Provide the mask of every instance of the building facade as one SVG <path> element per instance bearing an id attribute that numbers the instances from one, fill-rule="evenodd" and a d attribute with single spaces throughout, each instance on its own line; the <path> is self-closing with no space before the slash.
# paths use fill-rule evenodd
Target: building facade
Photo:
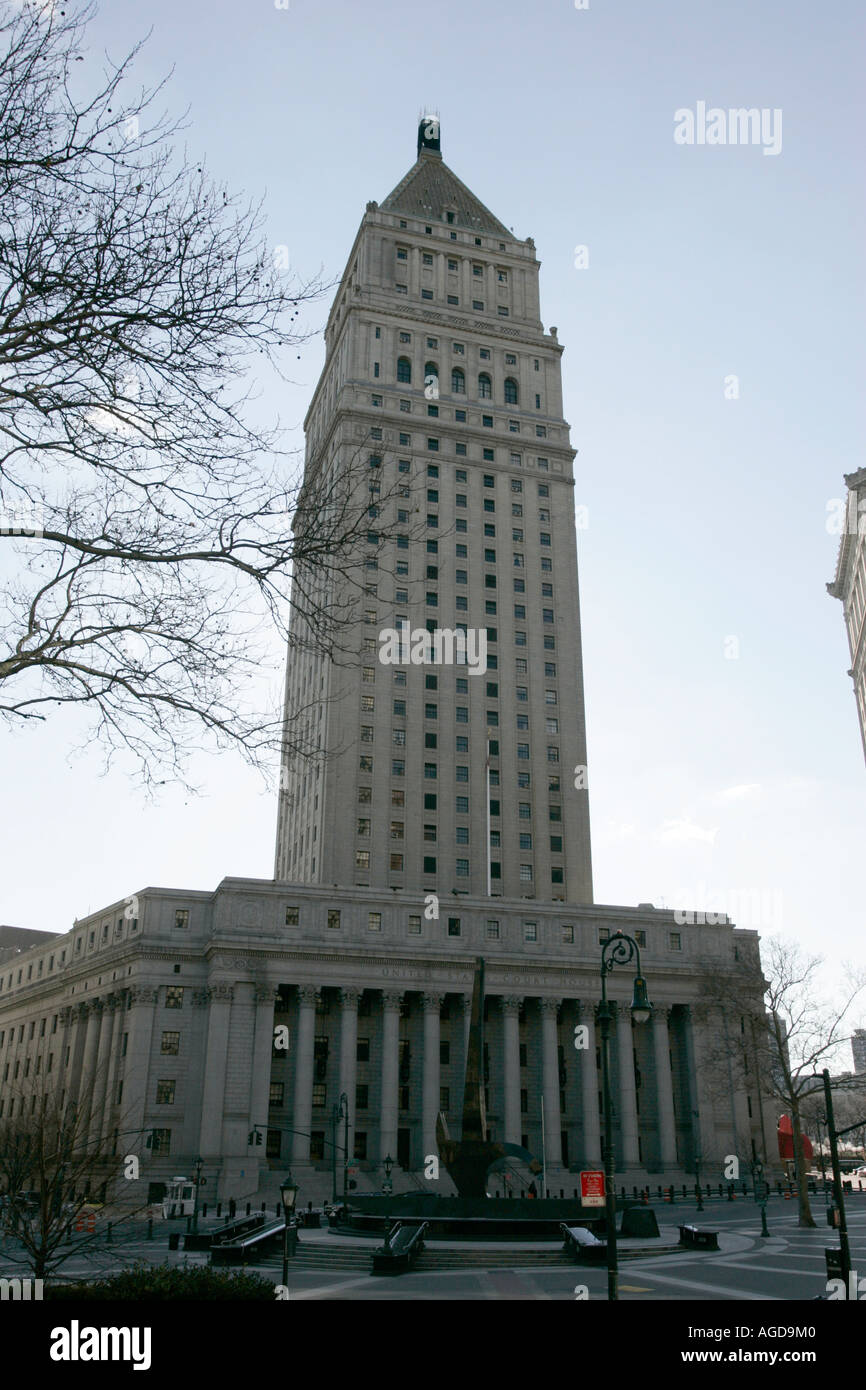
<path id="1" fill-rule="evenodd" d="M 844 520 L 835 577 L 826 587 L 830 595 L 842 602 L 851 659 L 851 666 L 848 673 L 853 683 L 864 755 L 866 759 L 866 467 L 844 477 L 847 489 Z"/>
<path id="2" fill-rule="evenodd" d="M 654 1010 L 650 1024 L 631 1024 L 631 971 L 613 971 L 608 992 L 618 1005 L 613 1047 L 617 1170 L 627 1185 L 693 1179 L 697 1158 L 705 1181 L 721 1181 L 725 1156 L 772 1158 L 776 1116 L 755 1084 L 737 1089 L 714 1064 L 725 1041 L 744 1031 L 742 1020 L 719 1009 L 705 986 L 739 968 L 758 985 L 742 1009 L 759 1017 L 761 997 L 757 934 L 729 925 L 678 927 L 672 911 L 442 896 L 434 918 L 426 896 L 226 878 L 214 893 L 149 889 L 118 903 L 6 965 L 0 984 L 0 1127 L 20 1114 L 35 1086 L 52 1086 L 66 1104 L 88 1107 L 90 1142 L 108 1159 L 136 1153 L 141 1161 L 141 1181 L 121 1184 L 130 1200 L 145 1200 L 152 1184 L 190 1170 L 198 1156 L 215 1197 L 272 1192 L 289 1163 L 307 1195 L 325 1195 L 331 1186 L 335 1108 L 345 1094 L 360 1191 L 381 1186 L 382 1159 L 391 1154 L 405 1179 L 420 1182 L 426 1155 L 436 1154 L 435 1119 L 442 1110 L 453 1135 L 459 1134 L 473 971 L 479 956 L 486 965 L 486 1073 L 488 1117 L 493 1137 L 523 1145 L 545 1161 L 550 1191 L 572 1190 L 577 1170 L 600 1163 L 600 1063 L 596 1022 L 601 946 L 609 934 L 622 930 L 637 940 Z M 578 1026 L 586 1025 L 585 1047 L 574 1047 Z"/>
<path id="3" fill-rule="evenodd" d="M 40 1086 L 85 1115 L 90 1140 L 107 1173 L 128 1153 L 140 1157 L 140 1176 L 119 1185 L 136 1202 L 200 1160 L 214 1197 L 273 1194 L 289 1162 L 306 1198 L 326 1195 L 346 1110 L 359 1191 L 376 1189 L 389 1154 L 403 1183 L 420 1186 L 442 1112 L 454 1137 L 460 1133 L 470 1001 L 477 960 L 486 961 L 485 1104 L 492 1137 L 521 1145 L 543 1160 L 549 1190 L 572 1192 L 578 1169 L 601 1165 L 598 1014 L 602 944 L 619 930 L 636 939 L 654 1010 L 649 1024 L 634 1027 L 629 1009 L 633 971 L 614 970 L 608 990 L 617 1007 L 612 1046 L 616 1166 L 624 1184 L 722 1180 L 729 1156 L 773 1163 L 776 1116 L 746 1055 L 764 994 L 757 937 L 722 918 L 683 927 L 672 911 L 593 904 L 573 472 L 560 378 L 561 343 L 540 321 L 537 260 L 532 240 L 518 241 L 443 164 L 436 121 L 423 120 L 416 163 L 383 204 L 369 203 L 326 327 L 326 362 L 308 414 L 305 485 L 298 527 L 320 478 L 335 489 L 359 476 L 370 529 L 348 569 L 328 576 L 324 602 L 353 615 L 336 656 L 305 640 L 313 619 L 297 606 L 286 680 L 286 736 L 273 881 L 225 879 L 213 893 L 149 888 L 17 953 L 0 968 L 0 1129 L 32 1114 Z M 485 662 L 427 659 L 425 634 L 440 629 L 484 638 Z M 384 634 L 405 626 L 422 634 L 421 661 L 386 652 Z M 721 1004 L 720 983 L 738 980 L 737 1007 Z M 294 756 L 298 717 L 310 757 Z"/>

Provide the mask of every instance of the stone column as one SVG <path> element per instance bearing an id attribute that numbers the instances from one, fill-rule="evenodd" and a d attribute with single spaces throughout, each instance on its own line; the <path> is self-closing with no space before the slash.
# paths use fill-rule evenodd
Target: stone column
<path id="1" fill-rule="evenodd" d="M 76 1024 L 77 1015 L 75 1009 L 69 1006 L 64 1006 L 59 1011 L 59 1025 L 62 1030 L 58 1046 L 58 1052 L 54 1066 L 53 1080 L 58 1092 L 58 1100 L 66 1092 L 70 1082 L 74 1060 Z M 70 1062 L 68 1068 L 66 1061 L 67 1048 L 70 1055 Z"/>
<path id="2" fill-rule="evenodd" d="M 580 1067 L 584 1162 L 588 1167 L 598 1169 L 602 1163 L 598 1093 L 599 1089 L 599 1074 L 596 1061 L 595 1004 L 580 1002 L 577 1011 L 579 1023 L 587 1028 L 587 1048 L 576 1050 Z"/>
<path id="3" fill-rule="evenodd" d="M 439 1155 L 436 1139 L 436 1121 L 439 1109 L 440 1089 L 440 1011 L 445 994 L 425 992 L 422 997 L 423 1007 L 423 1073 L 422 1096 L 422 1143 L 424 1160 L 429 1155 Z"/>
<path id="4" fill-rule="evenodd" d="M 201 1138 L 201 1156 L 209 1162 L 209 1166 L 217 1161 L 222 1153 L 222 1136 L 225 1099 L 226 1068 L 233 989 L 227 982 L 215 982 L 207 988 L 208 1004 L 208 1021 L 206 1051 L 206 1062 L 202 1103 Z"/>
<path id="5" fill-rule="evenodd" d="M 256 987 L 254 998 L 255 1006 L 252 1078 L 249 1117 L 250 1125 L 267 1125 L 269 1113 L 271 1066 L 274 1037 L 274 1012 L 276 989 L 274 985 L 263 984 Z"/>
<path id="6" fill-rule="evenodd" d="M 352 1161 L 354 1154 L 354 1140 L 356 1108 L 357 1048 L 358 1024 L 358 1007 L 362 992 L 360 988 L 351 987 L 340 989 L 340 1044 L 339 1079 L 340 1093 L 347 1096 L 349 1115 L 348 1162 Z M 345 1122 L 341 1121 L 341 1131 L 336 1142 L 342 1147 L 345 1130 Z"/>
<path id="7" fill-rule="evenodd" d="M 399 1063 L 399 1013 L 403 998 L 403 992 L 382 991 L 383 1013 L 381 1068 L 380 1124 L 380 1163 L 389 1152 L 396 1164 L 398 1105 Z"/>
<path id="8" fill-rule="evenodd" d="M 299 1009 L 293 1102 L 293 1129 L 303 1132 L 293 1134 L 292 1153 L 292 1165 L 310 1164 L 310 1131 L 312 1115 L 312 1091 L 314 1076 L 315 1009 L 318 990 L 314 985 L 303 985 L 298 987 Z"/>
<path id="9" fill-rule="evenodd" d="M 620 1135 L 622 1147 L 622 1165 L 626 1168 L 638 1166 L 640 1162 L 638 1147 L 638 1129 L 631 1012 L 628 1004 L 611 1004 L 616 1013 L 617 1039 L 617 1067 L 619 1083 L 619 1103 Z"/>
<path id="10" fill-rule="evenodd" d="M 561 1120 L 561 1098 L 559 1081 L 557 1015 L 560 1000 L 546 997 L 539 999 L 542 1025 L 542 1091 L 544 1103 L 545 1156 L 547 1169 L 562 1167 Z"/>
<path id="11" fill-rule="evenodd" d="M 683 1022 L 689 1093 L 690 1120 L 693 1139 L 692 1169 L 696 1158 L 705 1168 L 718 1156 L 713 1153 L 712 1116 L 711 1101 L 706 1107 L 701 1104 L 700 1069 L 700 1049 L 696 1032 L 706 1023 L 708 1014 L 705 1006 L 692 1004 L 683 1008 Z"/>
<path id="12" fill-rule="evenodd" d="M 102 1134 L 106 1096 L 116 1009 L 116 998 L 112 995 L 103 1000 L 92 1092 L 92 1106 L 89 1130 L 89 1145 L 92 1149 L 99 1145 Z"/>
<path id="13" fill-rule="evenodd" d="M 145 1128 L 145 1117 L 148 1106 L 147 1092 L 153 1032 L 158 995 L 157 988 L 134 986 L 129 990 L 128 1001 L 129 1006 L 124 1022 L 128 1024 L 128 1037 L 126 1055 L 123 1061 L 122 1094 L 119 1104 L 119 1128 L 122 1132 Z M 136 1136 L 128 1134 L 127 1137 L 138 1138 L 142 1144 L 147 1135 Z"/>
<path id="14" fill-rule="evenodd" d="M 661 1161 L 664 1174 L 672 1173 L 678 1164 L 672 1078 L 670 1060 L 670 1044 L 668 1024 L 671 1010 L 664 1006 L 655 1005 L 652 1019 Z"/>
<path id="15" fill-rule="evenodd" d="M 519 1017 L 522 1000 L 520 996 L 502 996 L 501 1001 L 503 1020 L 504 1125 L 504 1142 L 521 1144 L 520 1080 Z"/>
<path id="16" fill-rule="evenodd" d="M 109 997 L 109 1006 L 113 1022 L 105 1082 L 101 1105 L 102 1120 L 101 1131 L 101 1142 L 105 1148 L 111 1141 L 111 1117 L 116 1101 L 116 1088 L 120 1062 L 121 1040 L 125 1016 L 126 999 L 123 994 L 116 994 Z M 126 1152 L 128 1148 L 127 1140 L 134 1137 L 118 1134 L 119 1152 Z"/>
<path id="17" fill-rule="evenodd" d="M 102 1001 L 96 998 L 88 1002 L 87 1026 L 78 1096 L 78 1105 L 80 1113 L 86 1117 L 83 1133 L 87 1132 L 92 1111 L 92 1100 L 103 1008 Z"/>

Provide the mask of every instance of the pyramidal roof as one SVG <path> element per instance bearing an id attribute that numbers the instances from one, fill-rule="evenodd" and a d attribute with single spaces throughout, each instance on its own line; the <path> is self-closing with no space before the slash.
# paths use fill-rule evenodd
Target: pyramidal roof
<path id="1" fill-rule="evenodd" d="M 477 232 L 483 231 L 514 239 L 513 233 L 472 193 L 443 161 L 440 152 L 421 148 L 417 161 L 381 205 L 383 210 L 407 214 L 415 218 L 445 221 L 447 212 L 453 213 L 451 224 Z"/>

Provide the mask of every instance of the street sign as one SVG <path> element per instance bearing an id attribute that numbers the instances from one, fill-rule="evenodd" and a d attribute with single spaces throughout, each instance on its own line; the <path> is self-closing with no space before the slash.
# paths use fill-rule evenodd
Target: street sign
<path id="1" fill-rule="evenodd" d="M 601 1207 L 605 1205 L 605 1176 L 602 1170 L 590 1170 L 580 1172 L 582 1206 Z"/>

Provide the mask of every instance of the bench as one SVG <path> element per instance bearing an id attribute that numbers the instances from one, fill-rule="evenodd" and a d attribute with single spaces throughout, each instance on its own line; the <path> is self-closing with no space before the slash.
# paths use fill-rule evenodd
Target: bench
<path id="1" fill-rule="evenodd" d="M 703 1230 L 693 1225 L 681 1225 L 679 1228 L 680 1244 L 688 1248 L 718 1250 L 718 1231 Z"/>
<path id="2" fill-rule="evenodd" d="M 564 1238 L 563 1249 L 570 1252 L 575 1259 L 583 1263 L 599 1263 L 605 1261 L 607 1256 L 607 1244 L 601 1241 L 589 1230 L 585 1227 L 570 1227 L 564 1223 L 559 1223 Z"/>
<path id="3" fill-rule="evenodd" d="M 384 1245 L 373 1252 L 371 1274 L 397 1275 L 407 1271 L 424 1247 L 424 1236 L 428 1223 L 424 1222 L 415 1227 L 400 1225 L 386 1230 Z"/>

